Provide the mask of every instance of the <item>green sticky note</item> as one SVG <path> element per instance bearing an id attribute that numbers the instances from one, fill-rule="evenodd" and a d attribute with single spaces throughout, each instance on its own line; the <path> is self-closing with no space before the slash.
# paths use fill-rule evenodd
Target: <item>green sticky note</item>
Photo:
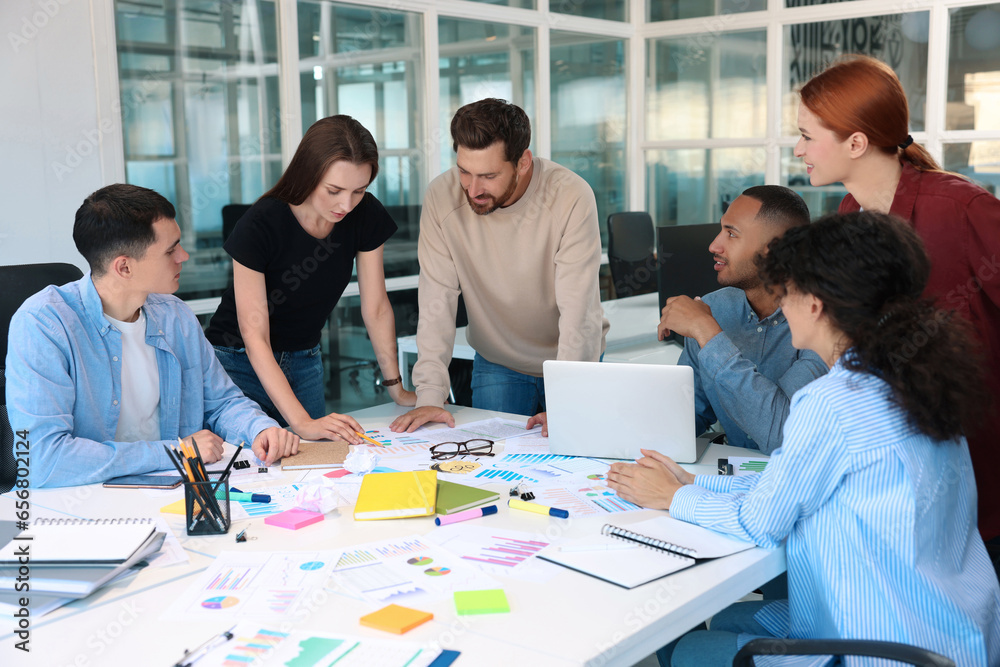
<path id="1" fill-rule="evenodd" d="M 454 592 L 454 600 L 457 612 L 460 615 L 486 614 L 493 613 L 508 613 L 510 609 L 505 593 L 502 589 L 492 589 L 488 590 L 462 591 Z"/>

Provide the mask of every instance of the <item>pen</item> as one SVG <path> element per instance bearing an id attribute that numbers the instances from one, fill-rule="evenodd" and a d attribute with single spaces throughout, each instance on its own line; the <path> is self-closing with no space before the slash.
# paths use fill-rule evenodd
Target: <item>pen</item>
<path id="1" fill-rule="evenodd" d="M 232 492 L 228 495 L 230 499 L 239 502 L 246 502 L 271 503 L 271 496 L 267 494 L 261 494 L 241 492 Z M 221 489 L 216 491 L 216 498 L 221 499 L 225 499 L 225 490 Z"/>
<path id="2" fill-rule="evenodd" d="M 494 514 L 498 513 L 498 509 L 496 505 L 491 505 L 485 507 L 475 508 L 449 515 L 440 516 L 435 518 L 435 524 L 439 526 Z"/>
<path id="3" fill-rule="evenodd" d="M 638 546 L 624 543 L 609 543 L 607 544 L 590 544 L 562 546 L 558 549 L 562 552 L 578 552 L 634 549 Z"/>
<path id="4" fill-rule="evenodd" d="M 538 504 L 526 502 L 516 498 L 511 498 L 508 502 L 508 506 L 513 509 L 522 510 L 562 518 L 568 518 L 569 514 L 567 510 L 556 508 L 552 508 Z"/>
<path id="5" fill-rule="evenodd" d="M 385 447 L 382 444 L 367 436 L 363 433 L 355 431 L 356 435 L 357 435 L 368 442 L 376 446 L 381 447 Z"/>
<path id="6" fill-rule="evenodd" d="M 233 627 L 217 636 L 211 638 L 191 651 L 185 651 L 184 655 L 173 667 L 188 667 L 215 648 L 231 640 L 234 636 L 233 631 L 236 626 Z"/>

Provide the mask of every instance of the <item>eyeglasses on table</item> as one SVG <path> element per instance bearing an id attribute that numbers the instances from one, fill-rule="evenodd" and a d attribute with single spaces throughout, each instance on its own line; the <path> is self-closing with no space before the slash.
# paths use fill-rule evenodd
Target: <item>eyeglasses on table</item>
<path id="1" fill-rule="evenodd" d="M 495 456 L 492 452 L 494 441 L 486 439 L 472 439 L 462 442 L 446 442 L 433 445 L 430 450 L 432 460 L 444 460 L 466 455 L 477 456 Z"/>

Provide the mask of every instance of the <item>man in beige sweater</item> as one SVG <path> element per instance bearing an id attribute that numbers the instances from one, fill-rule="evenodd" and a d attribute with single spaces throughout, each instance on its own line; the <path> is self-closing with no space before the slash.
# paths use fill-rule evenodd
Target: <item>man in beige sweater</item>
<path id="1" fill-rule="evenodd" d="M 453 351 L 458 294 L 464 295 L 469 321 L 467 338 L 476 351 L 472 375 L 473 407 L 529 415 L 544 409 L 543 361 L 547 359 L 599 361 L 608 326 L 601 307 L 598 280 L 601 246 L 595 197 L 588 184 L 579 176 L 552 161 L 533 157 L 530 149 L 530 123 L 523 110 L 502 100 L 486 99 L 461 107 L 450 125 L 458 165 L 437 177 L 428 187 L 421 217 L 418 256 L 420 264 L 419 288 L 418 359 L 413 372 L 418 407 L 393 421 L 392 431 L 412 431 L 426 422 L 455 423 L 443 406 L 449 391 L 448 367 Z"/>

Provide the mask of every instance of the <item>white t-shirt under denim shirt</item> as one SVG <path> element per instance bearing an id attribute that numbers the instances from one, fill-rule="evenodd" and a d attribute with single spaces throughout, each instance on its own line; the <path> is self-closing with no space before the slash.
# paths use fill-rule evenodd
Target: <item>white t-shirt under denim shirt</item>
<path id="1" fill-rule="evenodd" d="M 120 360 L 112 358 L 112 362 L 119 361 L 121 365 L 121 381 L 122 385 L 120 415 L 114 441 L 121 442 L 155 441 L 160 439 L 159 409 L 160 395 L 159 376 L 155 349 L 146 343 L 146 316 L 140 308 L 138 319 L 134 322 L 123 322 L 105 314 L 108 319 L 122 334 L 122 356 Z"/>

